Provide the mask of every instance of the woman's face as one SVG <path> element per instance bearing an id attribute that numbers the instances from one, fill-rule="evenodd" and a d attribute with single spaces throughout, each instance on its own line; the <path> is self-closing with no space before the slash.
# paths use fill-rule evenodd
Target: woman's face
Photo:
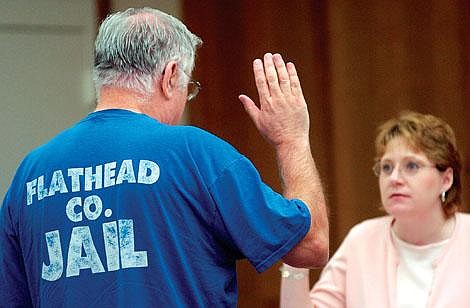
<path id="1" fill-rule="evenodd" d="M 450 168 L 444 172 L 439 172 L 434 165 L 422 152 L 414 150 L 405 139 L 401 137 L 395 137 L 386 145 L 385 152 L 380 161 L 379 166 L 380 171 L 379 182 L 382 204 L 387 213 L 397 218 L 414 218 L 418 219 L 424 215 L 443 213 L 440 197 L 441 192 L 448 190 L 452 184 L 452 169 Z"/>

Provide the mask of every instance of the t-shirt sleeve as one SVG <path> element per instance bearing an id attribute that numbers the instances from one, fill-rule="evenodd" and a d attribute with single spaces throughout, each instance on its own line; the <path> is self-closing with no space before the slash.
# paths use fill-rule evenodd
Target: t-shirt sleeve
<path id="1" fill-rule="evenodd" d="M 9 205 L 9 193 L 7 193 L 0 209 L 0 307 L 32 307 L 23 259 L 17 233 L 14 228 L 15 224 L 12 220 L 11 209 Z"/>
<path id="2" fill-rule="evenodd" d="M 292 249 L 306 234 L 310 227 L 310 214 L 306 205 L 300 200 L 295 199 L 289 200 L 273 190 L 262 181 L 257 170 L 247 158 L 241 157 L 224 170 L 220 176 L 209 186 L 210 192 L 216 206 L 216 211 L 214 227 L 219 232 L 240 257 L 248 259 L 258 272 L 266 270 Z"/>

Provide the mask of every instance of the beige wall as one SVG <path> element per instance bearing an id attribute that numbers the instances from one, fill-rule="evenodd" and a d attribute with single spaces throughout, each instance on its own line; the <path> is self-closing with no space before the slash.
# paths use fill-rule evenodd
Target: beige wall
<path id="1" fill-rule="evenodd" d="M 20 162 L 29 151 L 43 143 L 65 128 L 70 126 L 93 109 L 95 97 L 91 76 L 93 49 L 93 43 L 96 31 L 96 21 L 95 0 L 77 1 L 47 0 L 36 1 L 26 0 L 0 0 L 0 122 L 2 128 L 0 134 L 0 199 L 2 199 Z M 149 6 L 157 8 L 176 16 L 181 16 L 181 1 L 166 0 L 144 1 L 116 0 L 111 3 L 112 10 L 120 10 L 130 7 L 138 7 Z"/>
<path id="2" fill-rule="evenodd" d="M 13 1 L 1 0 L 0 5 L 0 119 L 1 126 L 0 139 L 0 195 L 2 199 L 16 169 L 24 155 L 82 117 L 90 110 L 94 97 L 90 71 L 92 60 L 92 41 L 95 29 L 95 1 L 70 1 L 52 0 L 30 1 L 23 0 Z"/>

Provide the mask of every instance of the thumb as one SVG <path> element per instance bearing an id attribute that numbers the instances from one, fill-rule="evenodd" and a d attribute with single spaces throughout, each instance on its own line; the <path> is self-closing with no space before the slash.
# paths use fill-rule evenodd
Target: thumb
<path id="1" fill-rule="evenodd" d="M 239 95 L 239 99 L 242 103 L 246 112 L 247 112 L 250 117 L 255 124 L 256 124 L 258 119 L 259 113 L 260 112 L 259 109 L 253 101 L 252 99 L 245 95 Z"/>

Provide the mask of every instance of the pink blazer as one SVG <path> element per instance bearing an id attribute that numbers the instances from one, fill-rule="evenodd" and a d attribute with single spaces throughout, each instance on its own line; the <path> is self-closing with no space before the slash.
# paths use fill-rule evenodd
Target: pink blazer
<path id="1" fill-rule="evenodd" d="M 391 216 L 386 216 L 365 221 L 353 227 L 337 251 L 322 272 L 321 277 L 310 292 L 310 303 L 314 303 L 315 307 L 382 308 L 395 307 L 395 295 L 396 269 L 400 261 L 398 253 L 391 240 Z M 434 261 L 435 273 L 430 296 L 427 307 L 437 308 L 446 307 L 453 308 L 470 307 L 470 214 L 457 213 L 455 230 L 440 256 Z M 291 297 L 292 307 L 300 307 L 302 300 L 301 296 Z M 294 305 L 297 297 L 300 305 Z"/>

